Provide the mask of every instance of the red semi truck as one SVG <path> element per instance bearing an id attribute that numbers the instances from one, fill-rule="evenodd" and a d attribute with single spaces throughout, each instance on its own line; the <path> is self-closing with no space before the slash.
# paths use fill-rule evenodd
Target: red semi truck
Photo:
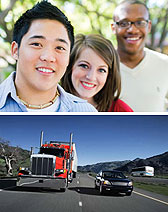
<path id="1" fill-rule="evenodd" d="M 68 142 L 50 141 L 43 144 L 43 131 L 41 132 L 40 147 L 38 154 L 34 154 L 33 147 L 30 160 L 31 164 L 30 169 L 26 169 L 22 168 L 19 170 L 18 177 L 18 181 L 17 185 L 25 187 L 35 187 L 55 189 L 60 189 L 61 191 L 65 191 L 67 186 L 68 186 L 68 182 L 72 182 L 72 179 L 76 177 L 77 169 L 77 155 L 75 145 L 72 141 L 72 132 L 70 135 L 70 141 Z"/>

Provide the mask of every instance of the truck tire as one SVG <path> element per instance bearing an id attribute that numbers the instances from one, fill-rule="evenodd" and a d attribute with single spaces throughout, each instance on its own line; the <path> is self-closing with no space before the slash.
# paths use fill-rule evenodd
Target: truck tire
<path id="1" fill-rule="evenodd" d="M 66 190 L 66 188 L 60 188 L 61 193 L 62 192 L 65 192 Z"/>
<path id="2" fill-rule="evenodd" d="M 66 186 L 68 189 L 68 183 L 69 181 L 67 176 L 66 181 Z"/>

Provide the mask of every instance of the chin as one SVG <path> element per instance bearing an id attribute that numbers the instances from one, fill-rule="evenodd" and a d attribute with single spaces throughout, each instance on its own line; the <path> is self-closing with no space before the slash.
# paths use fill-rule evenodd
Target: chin
<path id="1" fill-rule="evenodd" d="M 79 97 L 85 100 L 87 100 L 91 98 L 93 98 L 93 96 L 87 96 L 89 95 L 85 96 L 87 95 L 80 95 Z"/>

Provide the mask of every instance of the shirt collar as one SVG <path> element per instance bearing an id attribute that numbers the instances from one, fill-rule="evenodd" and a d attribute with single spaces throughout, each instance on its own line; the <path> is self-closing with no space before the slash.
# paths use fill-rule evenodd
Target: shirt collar
<path id="1" fill-rule="evenodd" d="M 17 101 L 17 98 L 15 85 L 14 83 L 16 72 L 12 72 L 7 79 L 6 79 L 1 83 L 0 88 L 1 92 L 0 93 L 0 108 L 2 108 L 5 104 L 9 95 L 16 101 Z"/>
<path id="2" fill-rule="evenodd" d="M 60 93 L 60 106 L 59 110 L 60 112 L 63 111 L 67 111 L 67 112 L 71 111 L 72 108 L 74 103 L 86 103 L 87 101 L 78 97 L 67 92 L 58 84 L 58 90 Z"/>

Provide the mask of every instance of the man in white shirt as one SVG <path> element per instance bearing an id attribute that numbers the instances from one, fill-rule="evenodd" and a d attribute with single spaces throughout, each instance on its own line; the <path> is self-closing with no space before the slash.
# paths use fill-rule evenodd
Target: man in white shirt
<path id="1" fill-rule="evenodd" d="M 128 0 L 123 2 L 117 6 L 114 12 L 114 22 L 112 25 L 112 29 L 116 36 L 118 45 L 117 48 L 120 57 L 121 77 L 122 87 L 121 94 L 120 98 L 124 101 L 136 112 L 163 112 L 167 110 L 168 106 L 168 56 L 145 48 L 145 44 L 147 36 L 151 29 L 151 22 L 149 19 L 149 13 L 148 9 L 145 4 L 137 0 Z"/>

